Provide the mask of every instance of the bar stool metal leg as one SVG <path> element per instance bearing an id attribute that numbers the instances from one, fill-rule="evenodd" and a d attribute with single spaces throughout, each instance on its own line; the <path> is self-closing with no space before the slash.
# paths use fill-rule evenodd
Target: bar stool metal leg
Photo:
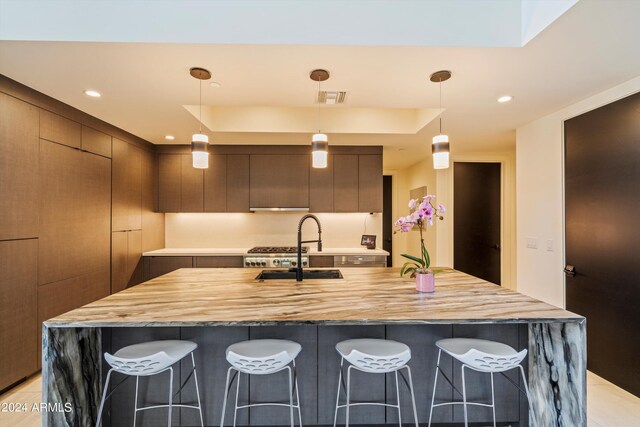
<path id="1" fill-rule="evenodd" d="M 169 392 L 168 415 L 168 427 L 171 427 L 172 423 L 172 409 L 173 387 L 173 368 L 171 367 L 169 368 L 170 376 Z"/>
<path id="2" fill-rule="evenodd" d="M 519 365 L 519 369 L 521 373 L 525 390 L 526 395 L 529 406 L 531 406 L 531 401 L 530 396 L 527 379 L 523 368 L 522 365 Z M 530 415 L 530 424 L 532 427 L 536 427 L 536 423 L 534 419 Z"/>
<path id="3" fill-rule="evenodd" d="M 223 400 L 222 412 L 220 426 L 223 427 L 224 425 L 224 421 L 226 410 L 228 394 L 229 391 L 231 386 L 230 381 L 230 376 L 233 369 L 234 368 L 229 368 L 227 374 L 225 385 L 225 390 Z"/>
<path id="4" fill-rule="evenodd" d="M 239 392 L 241 377 L 241 372 L 238 371 L 236 381 L 236 390 L 235 403 L 234 410 L 233 427 L 236 427 L 236 425 L 238 406 Z"/>
<path id="5" fill-rule="evenodd" d="M 299 391 L 297 373 L 296 369 L 295 358 L 292 362 L 293 366 L 294 378 L 295 382 L 294 384 L 296 392 L 296 396 L 297 406 L 299 421 L 299 426 L 302 427 L 303 423 L 302 424 L 301 409 L 301 404 L 300 402 Z"/>
<path id="6" fill-rule="evenodd" d="M 344 358 L 341 358 L 341 360 L 339 372 L 339 376 L 337 389 L 336 402 L 335 408 L 334 419 L 333 427 L 336 427 L 339 402 L 340 392 L 342 388 L 341 386 L 342 380 L 342 374 L 343 368 Z"/>
<path id="7" fill-rule="evenodd" d="M 496 423 L 495 404 L 494 385 L 494 377 L 493 372 L 490 373 L 491 377 L 491 391 L 492 401 L 491 405 L 493 414 L 493 426 L 496 427 Z"/>
<path id="8" fill-rule="evenodd" d="M 419 427 L 417 415 L 417 411 L 416 407 L 414 390 L 412 381 L 412 377 L 410 368 L 407 364 L 405 367 L 407 369 L 408 375 L 408 379 L 412 404 L 413 413 L 414 417 L 415 427 Z"/>
<path id="9" fill-rule="evenodd" d="M 201 423 L 201 427 L 204 427 L 203 415 L 202 412 L 201 401 L 200 397 L 198 384 L 196 367 L 195 360 L 193 352 L 192 351 L 191 355 L 195 385 L 197 398 L 198 402 L 198 406 Z"/>
<path id="10" fill-rule="evenodd" d="M 439 350 L 438 353 L 437 363 L 435 371 L 433 391 L 431 404 L 429 417 L 428 426 L 429 427 L 431 426 L 431 423 L 433 411 L 436 392 L 437 381 L 439 370 L 439 366 L 441 355 L 441 351 L 443 350 Z"/>
<path id="11" fill-rule="evenodd" d="M 468 427 L 468 416 L 467 409 L 466 388 L 465 373 L 464 368 L 465 370 L 466 365 L 463 364 L 461 369 L 462 373 L 462 377 L 463 401 L 463 407 L 465 427 Z"/>
<path id="12" fill-rule="evenodd" d="M 107 374 L 106 380 L 101 400 L 97 417 L 96 426 L 96 427 L 100 426 L 102 414 L 108 390 L 108 388 L 110 381 L 110 377 L 113 370 L 114 369 L 110 369 Z"/>
<path id="13" fill-rule="evenodd" d="M 346 401 L 346 420 L 345 427 L 349 427 L 349 421 L 350 399 L 350 388 L 351 370 L 352 366 L 347 367 L 347 380 Z"/>
<path id="14" fill-rule="evenodd" d="M 402 422 L 401 411 L 400 406 L 401 408 L 400 395 L 399 386 L 398 371 L 395 371 L 396 394 L 396 398 L 397 398 L 396 402 L 398 411 L 398 416 L 399 426 L 402 427 Z"/>
<path id="15" fill-rule="evenodd" d="M 134 411 L 133 426 L 135 427 L 136 425 L 137 415 L 138 409 L 137 404 L 138 400 L 139 380 L 139 376 L 136 376 L 136 387 L 134 399 Z"/>

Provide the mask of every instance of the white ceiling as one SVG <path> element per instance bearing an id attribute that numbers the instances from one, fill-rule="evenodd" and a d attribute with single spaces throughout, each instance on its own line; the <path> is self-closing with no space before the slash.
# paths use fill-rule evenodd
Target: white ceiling
<path id="1" fill-rule="evenodd" d="M 514 146 L 516 127 L 634 77 L 640 75 L 640 52 L 637 42 L 640 38 L 640 1 L 619 1 L 614 8 L 609 1 L 580 1 L 524 46 L 503 48 L 427 46 L 245 45 L 16 41 L 0 40 L 0 73 L 5 75 L 155 143 L 165 143 L 164 134 L 176 135 L 175 143 L 187 143 L 198 126 L 198 120 L 184 108 L 198 103 L 198 83 L 187 73 L 191 66 L 202 66 L 211 70 L 220 88 L 203 85 L 203 103 L 213 111 L 228 113 L 233 109 L 279 108 L 306 109 L 312 106 L 317 85 L 309 80 L 308 73 L 315 68 L 328 68 L 332 77 L 323 85 L 322 90 L 348 90 L 347 105 L 322 107 L 326 109 L 433 109 L 438 107 L 438 86 L 428 81 L 428 74 L 439 69 L 452 69 L 453 78 L 443 84 L 444 131 L 449 134 L 454 152 L 510 149 Z M 385 145 L 385 167 L 392 169 L 409 165 L 429 155 L 431 137 L 437 133 L 437 123 L 433 121 L 414 134 L 329 133 L 330 144 Z M 211 132 L 212 142 L 220 144 L 308 144 L 314 127 L 303 133 L 297 128 L 287 132 L 256 132 L 251 118 L 244 127 L 241 122 L 230 131 Z M 100 99 L 87 98 L 82 92 L 90 87 L 104 94 Z M 514 95 L 514 101 L 499 105 L 495 99 L 504 94 Z"/>

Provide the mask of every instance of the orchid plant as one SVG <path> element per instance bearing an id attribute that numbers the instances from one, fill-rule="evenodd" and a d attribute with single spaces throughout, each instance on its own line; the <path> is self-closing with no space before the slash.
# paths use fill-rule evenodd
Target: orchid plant
<path id="1" fill-rule="evenodd" d="M 423 231 L 427 225 L 432 226 L 434 219 L 442 220 L 444 212 L 446 211 L 444 206 L 440 204 L 434 205 L 435 195 L 428 195 L 420 199 L 411 199 L 408 205 L 410 210 L 410 214 L 404 217 L 400 217 L 394 224 L 395 232 L 408 232 L 417 226 L 420 233 L 421 253 L 419 257 L 407 254 L 400 254 L 409 260 L 403 264 L 400 272 L 401 276 L 409 273 L 412 277 L 416 274 L 423 274 L 430 273 L 430 258 L 424 242 Z"/>

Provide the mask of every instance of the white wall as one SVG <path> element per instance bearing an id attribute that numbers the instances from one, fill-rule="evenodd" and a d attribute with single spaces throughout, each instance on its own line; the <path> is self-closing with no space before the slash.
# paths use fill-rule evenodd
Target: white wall
<path id="1" fill-rule="evenodd" d="M 248 213 L 167 213 L 165 217 L 165 247 L 170 248 L 248 248 L 253 246 L 270 245 L 295 246 L 297 239 L 297 228 L 299 220 L 305 213 L 299 212 L 258 212 Z M 347 248 L 360 247 L 361 234 L 374 234 L 378 236 L 377 246 L 382 248 L 382 214 L 354 213 L 316 213 L 322 225 L 323 246 L 327 248 Z M 303 230 L 303 238 L 310 239 L 317 235 L 315 221 L 306 220 Z"/>
<path id="2" fill-rule="evenodd" d="M 563 121 L 640 91 L 640 76 L 631 80 L 546 116 L 517 129 L 516 137 L 517 237 L 517 290 L 521 292 L 559 307 L 565 307 L 564 276 L 562 270 L 564 266 L 564 241 L 563 224 L 564 220 L 563 171 Z M 527 248 L 527 239 L 538 239 L 538 249 Z M 547 251 L 547 241 L 551 241 L 553 251 Z"/>

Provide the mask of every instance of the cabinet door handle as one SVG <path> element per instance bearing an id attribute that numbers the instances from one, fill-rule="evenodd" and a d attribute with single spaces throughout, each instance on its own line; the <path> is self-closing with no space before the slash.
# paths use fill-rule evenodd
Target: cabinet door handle
<path id="1" fill-rule="evenodd" d="M 567 264 L 564 269 L 564 272 L 567 277 L 573 277 L 576 275 L 576 271 L 574 266 L 572 265 Z"/>

